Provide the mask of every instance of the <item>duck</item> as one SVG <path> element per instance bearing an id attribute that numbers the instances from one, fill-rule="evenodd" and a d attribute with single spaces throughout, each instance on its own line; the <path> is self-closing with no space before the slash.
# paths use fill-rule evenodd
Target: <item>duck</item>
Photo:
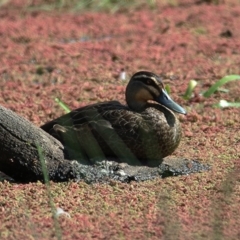
<path id="1" fill-rule="evenodd" d="M 161 77 L 149 71 L 138 71 L 130 79 L 126 87 L 125 94 L 126 106 L 117 101 L 109 101 L 92 104 L 79 108 L 48 122 L 41 126 L 42 129 L 60 141 L 64 147 L 64 152 L 67 159 L 73 159 L 85 164 L 94 164 L 100 161 L 108 159 L 114 159 L 119 162 L 126 163 L 132 165 L 155 166 L 159 166 L 165 157 L 172 154 L 178 146 L 182 137 L 182 133 L 181 126 L 176 114 L 186 114 L 185 109 L 171 99 L 165 88 Z"/>

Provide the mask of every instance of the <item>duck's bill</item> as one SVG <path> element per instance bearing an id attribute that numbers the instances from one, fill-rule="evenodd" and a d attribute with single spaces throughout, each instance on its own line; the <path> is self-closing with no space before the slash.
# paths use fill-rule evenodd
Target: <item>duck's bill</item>
<path id="1" fill-rule="evenodd" d="M 160 96 L 156 99 L 157 101 L 158 102 L 163 105 L 170 109 L 170 110 L 174 111 L 178 113 L 185 114 L 187 113 L 184 108 L 183 108 L 171 99 L 169 95 L 167 94 L 166 90 L 162 89 L 162 92 Z"/>

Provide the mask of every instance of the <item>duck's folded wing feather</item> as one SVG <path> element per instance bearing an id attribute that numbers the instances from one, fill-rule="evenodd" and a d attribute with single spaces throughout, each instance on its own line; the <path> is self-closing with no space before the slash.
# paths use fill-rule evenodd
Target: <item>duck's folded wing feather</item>
<path id="1" fill-rule="evenodd" d="M 94 104 L 79 108 L 70 112 L 70 113 L 64 115 L 60 117 L 50 121 L 41 126 L 41 128 L 47 132 L 50 132 L 55 124 L 58 124 L 62 126 L 68 126 L 68 127 L 76 125 L 83 124 L 89 121 L 93 116 L 96 117 L 100 114 L 100 115 L 104 112 L 109 110 L 107 109 L 112 109 L 127 108 L 126 106 L 122 105 L 117 101 L 108 101 L 110 102 L 106 102 Z"/>

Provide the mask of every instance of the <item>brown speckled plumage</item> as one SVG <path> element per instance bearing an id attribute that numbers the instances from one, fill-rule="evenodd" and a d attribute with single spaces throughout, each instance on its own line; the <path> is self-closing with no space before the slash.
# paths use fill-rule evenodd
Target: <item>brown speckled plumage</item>
<path id="1" fill-rule="evenodd" d="M 185 114 L 185 110 L 171 100 L 165 91 L 160 78 L 151 72 L 141 72 L 135 73 L 129 82 L 126 91 L 126 100 L 129 106 L 125 106 L 116 101 L 99 103 L 80 108 L 43 125 L 42 128 L 61 141 L 65 147 L 67 156 L 72 159 L 80 159 L 87 162 L 90 160 L 93 161 L 104 159 L 107 157 L 117 157 L 119 161 L 126 162 L 135 165 L 145 164 L 151 166 L 160 164 L 163 158 L 171 154 L 179 145 L 181 138 L 181 127 L 179 122 L 173 111 Z"/>

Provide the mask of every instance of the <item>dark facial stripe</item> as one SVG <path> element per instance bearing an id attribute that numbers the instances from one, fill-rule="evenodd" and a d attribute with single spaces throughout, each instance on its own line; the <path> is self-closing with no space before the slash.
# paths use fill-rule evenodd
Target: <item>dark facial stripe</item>
<path id="1" fill-rule="evenodd" d="M 133 80 L 140 81 L 144 83 L 144 88 L 149 91 L 154 98 L 158 96 L 155 95 L 157 94 L 152 91 L 150 90 L 152 89 L 147 86 L 151 86 L 157 89 L 159 93 L 163 90 L 160 89 L 164 88 L 162 83 L 158 76 L 154 74 L 146 72 L 139 72 L 133 76 Z M 160 87 L 159 85 L 160 82 Z"/>

